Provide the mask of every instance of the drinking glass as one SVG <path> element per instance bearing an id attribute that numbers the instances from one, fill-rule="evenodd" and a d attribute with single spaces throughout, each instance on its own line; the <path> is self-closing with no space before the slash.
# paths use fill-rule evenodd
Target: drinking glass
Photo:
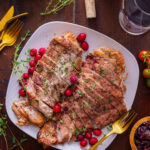
<path id="1" fill-rule="evenodd" d="M 140 35 L 144 33 L 145 33 L 150 30 L 150 0 L 123 0 L 122 3 L 122 7 L 119 14 L 119 22 L 122 28 L 128 33 L 134 35 Z"/>

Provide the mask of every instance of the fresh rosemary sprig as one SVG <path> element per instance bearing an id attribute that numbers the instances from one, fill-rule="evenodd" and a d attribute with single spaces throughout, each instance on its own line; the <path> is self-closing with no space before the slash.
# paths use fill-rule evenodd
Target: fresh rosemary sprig
<path id="1" fill-rule="evenodd" d="M 59 11 L 65 7 L 69 5 L 74 1 L 72 0 L 50 0 L 45 10 L 46 11 L 39 14 L 42 15 L 46 15 L 55 14 Z"/>

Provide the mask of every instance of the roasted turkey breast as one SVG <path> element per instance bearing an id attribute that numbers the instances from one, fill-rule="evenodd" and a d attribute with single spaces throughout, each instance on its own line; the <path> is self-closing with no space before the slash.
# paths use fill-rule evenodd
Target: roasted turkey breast
<path id="1" fill-rule="evenodd" d="M 32 77 L 29 78 L 25 87 L 27 95 L 27 100 L 23 101 L 15 101 L 12 106 L 12 108 L 18 118 L 18 125 L 26 125 L 30 123 L 34 124 L 38 126 L 42 126 L 37 136 L 38 142 L 43 144 L 46 147 L 56 144 L 61 144 L 67 142 L 75 141 L 77 135 L 95 127 L 102 128 L 120 118 L 121 115 L 128 111 L 124 102 L 124 95 L 126 88 L 124 81 L 125 78 L 121 74 L 125 72 L 125 61 L 120 51 L 108 48 L 109 47 L 102 47 L 89 54 L 83 62 L 82 59 L 82 51 L 75 37 L 72 33 L 66 33 L 64 34 L 53 38 L 46 52 L 38 62 L 36 69 Z M 53 106 L 59 103 L 61 106 L 61 113 L 53 113 Z M 65 90 L 71 88 L 73 92 L 73 96 L 67 98 L 64 94 Z M 78 82 L 74 85 L 70 82 L 70 78 L 73 74 L 78 78 Z M 47 121 L 44 125 L 44 117 L 45 117 Z"/>

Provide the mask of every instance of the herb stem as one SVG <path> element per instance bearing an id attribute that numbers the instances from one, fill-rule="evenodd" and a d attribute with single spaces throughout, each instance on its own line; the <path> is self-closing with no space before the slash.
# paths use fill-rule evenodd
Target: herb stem
<path id="1" fill-rule="evenodd" d="M 74 0 L 57 0 L 57 2 L 53 5 L 54 0 L 51 0 L 48 4 L 48 5 L 45 10 L 45 12 L 39 14 L 42 15 L 46 15 L 55 14 L 66 6 L 70 5 L 73 1 Z"/>
<path id="2" fill-rule="evenodd" d="M 6 138 L 4 134 L 3 136 L 6 144 L 6 149 L 9 150 L 8 147 L 8 143 Z"/>
<path id="3" fill-rule="evenodd" d="M 24 150 L 20 143 L 15 136 L 12 131 L 8 124 L 6 123 L 8 128 L 13 136 L 14 136 L 17 142 L 17 143 L 19 146 L 21 150 Z"/>

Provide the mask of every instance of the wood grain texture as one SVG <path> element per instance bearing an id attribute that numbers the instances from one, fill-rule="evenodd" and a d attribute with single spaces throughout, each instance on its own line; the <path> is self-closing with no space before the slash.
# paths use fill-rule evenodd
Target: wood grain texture
<path id="1" fill-rule="evenodd" d="M 33 32 L 41 25 L 47 22 L 52 21 L 57 21 L 55 20 L 73 22 L 91 28 L 105 34 L 114 39 L 123 45 L 137 58 L 138 52 L 142 49 L 150 49 L 150 32 L 140 36 L 133 36 L 129 35 L 122 30 L 119 24 L 118 19 L 119 9 L 120 11 L 121 0 L 95 0 L 96 5 L 97 17 L 94 19 L 86 19 L 84 0 L 76 0 L 76 5 L 73 10 L 73 6 L 71 5 L 60 11 L 58 14 L 49 16 L 41 16 L 39 15 L 44 9 L 48 0 L 14 0 L 10 1 L 6 0 L 0 0 L 0 19 L 4 15 L 9 8 L 12 3 L 15 3 L 15 8 L 18 13 L 26 11 L 31 14 L 26 17 L 22 19 L 25 24 L 24 31 L 20 34 L 23 35 L 26 30 L 29 29 Z M 144 65 L 138 60 L 140 71 L 141 69 L 139 84 L 133 107 L 138 114 L 138 116 L 134 122 L 141 118 L 146 116 L 150 116 L 150 110 L 149 112 L 150 104 L 150 90 L 146 86 L 145 81 L 142 76 L 142 70 L 144 69 Z M 5 100 L 5 96 L 9 79 L 11 73 L 12 67 L 11 63 L 13 58 L 14 48 L 12 47 L 6 47 L 0 54 L 0 103 L 4 104 Z M 132 125 L 124 134 L 116 136 L 117 137 L 107 150 L 130 150 L 129 138 L 129 134 L 131 130 Z M 24 150 L 42 150 L 42 146 L 37 143 L 33 138 L 28 137 L 28 141 L 23 144 Z M 8 123 L 11 127 L 18 139 L 24 134 L 12 124 L 8 118 Z M 4 140 L 0 137 L 0 150 L 5 150 Z M 8 137 L 10 148 L 11 146 L 11 139 L 12 137 L 8 131 Z M 50 150 L 54 150 L 53 148 L 49 148 Z M 72 13 L 74 9 L 74 14 Z M 4 112 L 6 110 L 1 110 Z"/>

